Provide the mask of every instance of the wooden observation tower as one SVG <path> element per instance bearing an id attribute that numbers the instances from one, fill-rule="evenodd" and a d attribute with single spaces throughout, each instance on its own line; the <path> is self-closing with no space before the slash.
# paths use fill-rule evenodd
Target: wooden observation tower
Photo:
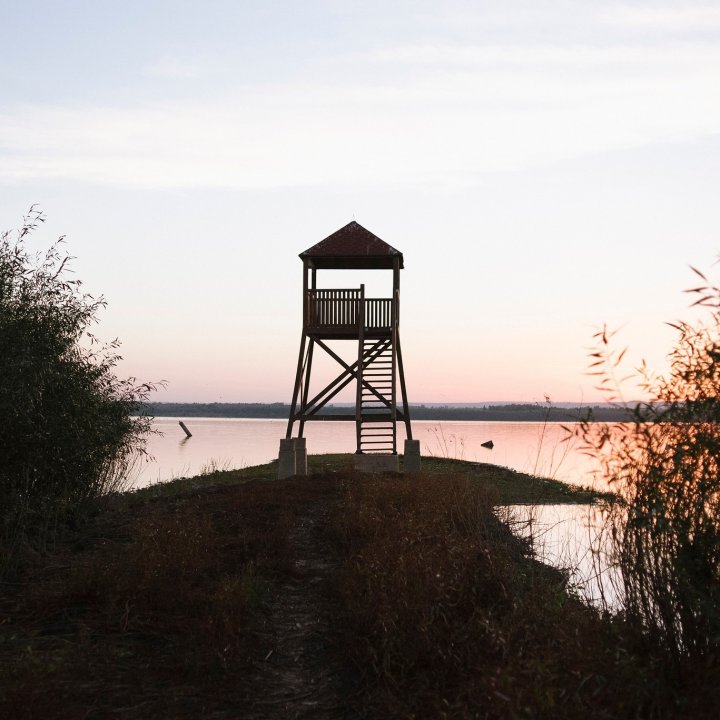
<path id="1" fill-rule="evenodd" d="M 420 467 L 419 441 L 413 442 L 399 333 L 400 305 L 400 271 L 403 267 L 403 254 L 353 221 L 299 255 L 303 263 L 303 325 L 298 362 L 286 437 L 281 443 L 279 476 L 306 473 L 304 429 L 306 422 L 324 420 L 354 421 L 356 430 L 356 468 L 369 471 L 398 470 L 397 435 L 398 420 L 405 424 L 406 433 L 404 471 L 418 471 Z M 324 289 L 318 288 L 318 273 L 323 270 L 380 270 L 392 272 L 392 297 L 366 297 L 364 283 L 358 288 Z M 315 350 L 325 351 L 340 367 L 340 373 L 319 392 L 310 395 L 310 382 Z M 355 383 L 355 408 L 339 414 L 322 412 L 326 405 L 351 383 Z M 327 344 L 339 340 L 354 344 L 353 361 L 347 362 Z M 297 438 L 292 438 L 296 422 L 298 427 Z"/>

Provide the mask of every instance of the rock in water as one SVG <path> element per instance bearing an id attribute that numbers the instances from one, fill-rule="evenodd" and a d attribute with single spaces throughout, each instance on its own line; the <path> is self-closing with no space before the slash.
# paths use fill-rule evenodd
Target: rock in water
<path id="1" fill-rule="evenodd" d="M 493 449 L 494 445 L 492 439 L 481 444 L 481 447 L 487 448 L 489 449 Z"/>

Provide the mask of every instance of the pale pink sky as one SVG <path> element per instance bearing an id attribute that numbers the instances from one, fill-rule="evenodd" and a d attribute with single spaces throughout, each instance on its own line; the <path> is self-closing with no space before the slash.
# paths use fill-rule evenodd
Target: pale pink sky
<path id="1" fill-rule="evenodd" d="M 4 41 L 0 50 L 0 226 L 15 228 L 31 203 L 39 203 L 49 217 L 38 246 L 66 233 L 79 278 L 110 301 L 99 334 L 123 340 L 123 372 L 169 384 L 158 399 L 185 401 L 288 401 L 300 337 L 301 267 L 297 254 L 353 219 L 404 252 L 401 329 L 410 400 L 436 402 L 552 399 L 575 402 L 598 399 L 584 371 L 590 337 L 602 322 L 622 328 L 631 366 L 643 356 L 659 368 L 674 336 L 664 321 L 689 316 L 682 290 L 693 282 L 687 264 L 710 268 L 720 247 L 717 199 L 720 163 L 720 10 L 705 3 L 609 2 L 384 2 L 368 0 L 251 3 L 209 2 L 43 3 L 31 0 L 3 10 Z"/>

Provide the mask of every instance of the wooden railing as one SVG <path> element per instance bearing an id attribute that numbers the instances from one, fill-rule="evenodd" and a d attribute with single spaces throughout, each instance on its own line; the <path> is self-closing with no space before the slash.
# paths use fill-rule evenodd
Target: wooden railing
<path id="1" fill-rule="evenodd" d="M 364 303 L 365 328 L 388 328 L 392 326 L 393 319 L 392 306 L 392 298 L 363 298 L 363 290 L 351 289 L 317 289 L 307 291 L 305 314 L 305 323 L 307 327 L 358 327 L 360 320 L 360 306 Z"/>
<path id="2" fill-rule="evenodd" d="M 365 328 L 383 328 L 392 326 L 392 299 L 380 299 L 365 299 Z"/>

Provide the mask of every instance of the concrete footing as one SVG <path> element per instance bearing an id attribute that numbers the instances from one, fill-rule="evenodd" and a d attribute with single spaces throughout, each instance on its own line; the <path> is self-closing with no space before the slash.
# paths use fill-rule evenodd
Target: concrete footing
<path id="1" fill-rule="evenodd" d="M 403 470 L 406 473 L 417 473 L 421 471 L 420 441 L 406 439 L 404 445 Z"/>
<path id="2" fill-rule="evenodd" d="M 280 445 L 278 461 L 278 480 L 295 475 L 307 476 L 307 459 L 306 438 L 295 438 L 285 439 L 280 439 Z"/>
<path id="3" fill-rule="evenodd" d="M 278 463 L 278 479 L 283 479 L 292 476 L 296 474 L 296 466 L 295 439 L 280 439 L 280 445 Z"/>
<path id="4" fill-rule="evenodd" d="M 280 442 L 277 478 L 282 479 L 296 475 L 306 476 L 308 472 L 306 438 L 282 438 Z M 399 456 L 395 454 L 356 454 L 354 456 L 354 467 L 357 471 L 367 473 L 399 472 Z M 405 440 L 403 464 L 403 473 L 418 473 L 421 469 L 420 440 Z"/>
<path id="5" fill-rule="evenodd" d="M 399 460 L 397 454 L 354 454 L 354 469 L 360 472 L 372 473 L 393 472 L 399 472 Z"/>

